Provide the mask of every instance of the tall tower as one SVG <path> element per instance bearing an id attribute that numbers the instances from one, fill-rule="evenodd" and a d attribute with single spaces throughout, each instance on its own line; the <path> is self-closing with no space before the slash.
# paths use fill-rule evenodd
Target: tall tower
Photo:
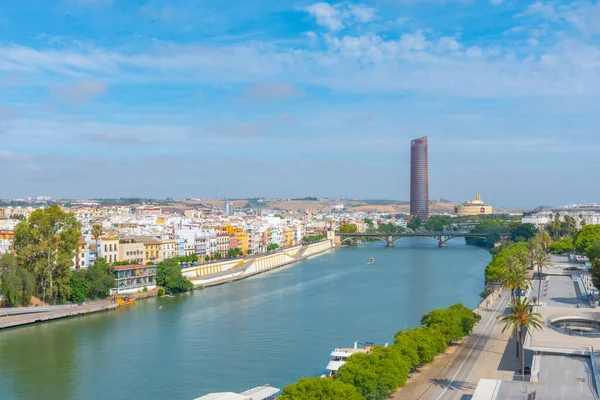
<path id="1" fill-rule="evenodd" d="M 411 141 L 411 168 L 410 191 L 410 216 L 417 216 L 424 221 L 429 219 L 428 175 L 428 159 L 427 136 L 425 136 Z"/>

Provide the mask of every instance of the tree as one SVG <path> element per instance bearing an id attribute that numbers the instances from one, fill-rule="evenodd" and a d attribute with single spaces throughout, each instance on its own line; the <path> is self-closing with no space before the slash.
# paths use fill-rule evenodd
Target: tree
<path id="1" fill-rule="evenodd" d="M 102 225 L 98 224 L 95 224 L 92 226 L 91 235 L 94 239 L 97 246 L 98 242 L 98 241 L 103 232 L 103 230 Z"/>
<path id="2" fill-rule="evenodd" d="M 211 259 L 209 255 L 206 255 L 204 258 L 204 260 L 207 262 L 211 260 L 209 259 Z"/>
<path id="3" fill-rule="evenodd" d="M 524 328 L 530 335 L 534 330 L 538 330 L 542 329 L 543 323 L 541 314 L 532 312 L 532 305 L 528 300 L 519 297 L 513 299 L 509 305 L 510 310 L 508 314 L 501 315 L 497 316 L 500 322 L 503 326 L 502 332 L 508 329 L 511 329 L 511 338 L 512 336 L 512 331 L 516 332 L 517 349 L 520 344 L 521 371 L 522 379 L 524 379 L 524 351 L 523 346 L 524 338 L 522 332 Z"/>
<path id="4" fill-rule="evenodd" d="M 334 375 L 334 379 L 350 384 L 366 399 L 371 400 L 380 400 L 387 399 L 388 396 L 399 387 L 404 385 L 411 367 L 410 361 L 399 352 L 397 348 L 393 346 L 385 347 L 377 346 L 369 353 L 358 353 L 349 357 L 347 362 Z"/>
<path id="5" fill-rule="evenodd" d="M 592 262 L 592 265 L 590 269 L 590 273 L 593 285 L 598 289 L 600 288 L 600 259 L 598 258 Z"/>
<path id="6" fill-rule="evenodd" d="M 452 223 L 451 218 L 444 216 L 431 216 L 430 219 L 425 222 L 424 226 L 427 231 L 435 232 L 439 232 L 446 231 Z"/>
<path id="7" fill-rule="evenodd" d="M 555 241 L 549 245 L 548 249 L 549 249 L 550 253 L 555 254 L 564 254 L 572 252 L 574 248 L 573 247 L 573 239 L 571 238 L 563 238 L 563 239 Z"/>
<path id="8" fill-rule="evenodd" d="M 81 237 L 80 225 L 72 213 L 65 213 L 58 205 L 54 204 L 46 208 L 35 210 L 28 220 L 20 222 L 15 228 L 14 247 L 25 269 L 34 275 L 37 287 L 37 292 L 42 294 L 44 302 L 48 296 L 53 300 L 63 302 L 69 297 L 69 284 L 75 251 Z"/>
<path id="9" fill-rule="evenodd" d="M 252 255 L 253 254 L 253 250 L 252 249 L 248 249 L 247 251 L 247 255 Z"/>
<path id="10" fill-rule="evenodd" d="M 267 251 L 272 251 L 276 250 L 279 246 L 278 244 L 274 243 L 271 244 L 267 246 Z"/>
<path id="11" fill-rule="evenodd" d="M 26 217 L 22 214 L 14 214 L 10 216 L 10 219 L 19 220 L 17 221 L 22 221 L 26 219 Z"/>
<path id="12" fill-rule="evenodd" d="M 515 300 L 515 293 L 517 289 L 525 289 L 531 287 L 531 280 L 528 275 L 525 269 L 507 269 L 501 282 L 502 286 L 509 289 L 511 293 L 511 299 Z"/>
<path id="13" fill-rule="evenodd" d="M 538 241 L 544 249 L 544 250 L 548 250 L 548 249 L 552 242 L 552 238 L 546 230 L 540 230 L 536 235 L 536 237 Z"/>
<path id="14" fill-rule="evenodd" d="M 369 228 L 373 228 L 374 227 L 374 223 L 372 219 L 366 218 L 362 220 L 364 221 L 363 222 L 367 224 Z"/>
<path id="15" fill-rule="evenodd" d="M 537 232 L 537 228 L 533 224 L 529 223 L 520 224 L 513 229 L 511 229 L 511 235 L 514 241 L 518 238 L 524 238 L 520 241 L 526 241 L 535 236 Z"/>
<path id="16" fill-rule="evenodd" d="M 16 257 L 11 254 L 5 254 L 0 259 L 0 287 L 5 295 L 9 306 L 28 306 L 31 298 L 35 291 L 35 279 L 31 273 L 21 267 L 18 266 Z"/>
<path id="17" fill-rule="evenodd" d="M 408 224 L 407 222 L 407 228 L 411 229 L 414 231 L 418 229 L 422 225 L 422 221 L 419 216 L 414 216 L 414 218 L 413 216 Z"/>
<path id="18" fill-rule="evenodd" d="M 428 313 L 423 315 L 421 319 L 421 325 L 438 329 L 445 337 L 446 343 L 450 343 L 461 339 L 465 336 L 471 333 L 475 325 L 481 318 L 478 314 L 473 313 L 470 309 L 459 303 L 444 309 L 433 310 Z"/>
<path id="19" fill-rule="evenodd" d="M 358 229 L 356 225 L 354 224 L 346 223 L 342 223 L 340 226 L 340 232 L 345 233 L 357 233 L 358 231 Z"/>
<path id="20" fill-rule="evenodd" d="M 115 280 L 112 269 L 109 267 L 104 258 L 99 258 L 93 265 L 89 266 L 85 274 L 87 282 L 87 294 L 90 299 L 107 297 L 110 293 L 110 289 L 115 287 Z M 74 283 L 78 284 L 77 279 Z"/>
<path id="21" fill-rule="evenodd" d="M 544 253 L 538 252 L 540 253 L 536 253 L 533 260 L 533 264 L 538 267 L 538 277 L 539 281 L 538 290 L 538 297 L 537 295 L 538 301 L 539 301 L 541 293 L 541 282 L 542 278 L 541 275 L 542 269 L 549 267 L 551 265 L 549 257 Z"/>
<path id="22" fill-rule="evenodd" d="M 600 225 L 586 225 L 582 230 L 578 232 L 574 240 L 574 248 L 578 253 L 585 254 L 589 256 L 594 256 L 593 250 L 594 252 L 593 246 L 595 242 L 600 241 Z"/>
<path id="23" fill-rule="evenodd" d="M 157 284 L 165 288 L 168 293 L 175 293 L 184 292 L 193 289 L 193 283 L 189 281 L 182 275 L 180 266 L 174 261 L 170 259 L 167 259 L 158 264 L 157 271 Z"/>
<path id="24" fill-rule="evenodd" d="M 587 256 L 590 261 L 594 261 L 595 259 L 600 258 L 600 240 L 597 240 L 588 246 L 586 253 Z"/>
<path id="25" fill-rule="evenodd" d="M 88 281 L 86 277 L 87 272 L 82 270 L 73 273 L 70 279 L 70 283 L 69 285 L 71 289 L 70 300 L 75 303 L 80 303 L 85 301 L 88 296 Z"/>
<path id="26" fill-rule="evenodd" d="M 361 400 L 365 399 L 359 394 L 358 394 L 353 386 L 337 380 L 318 378 L 301 378 L 297 383 L 286 386 L 283 391 L 282 395 L 277 399 L 282 400 Z"/>

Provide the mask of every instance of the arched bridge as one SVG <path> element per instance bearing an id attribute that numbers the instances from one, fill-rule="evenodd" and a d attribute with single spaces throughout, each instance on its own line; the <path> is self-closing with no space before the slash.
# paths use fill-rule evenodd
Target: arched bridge
<path id="1" fill-rule="evenodd" d="M 438 241 L 439 247 L 445 247 L 448 240 L 461 237 L 471 237 L 485 239 L 492 233 L 490 232 L 480 232 L 476 233 L 470 232 L 449 231 L 445 232 L 427 232 L 395 233 L 391 234 L 385 233 L 351 233 L 335 232 L 336 241 L 338 237 L 340 244 L 349 239 L 354 238 L 370 238 L 387 242 L 387 247 L 393 247 L 393 242 L 409 237 L 423 237 L 432 239 Z M 510 233 L 499 233 L 498 235 L 502 238 L 507 238 L 511 236 Z"/>

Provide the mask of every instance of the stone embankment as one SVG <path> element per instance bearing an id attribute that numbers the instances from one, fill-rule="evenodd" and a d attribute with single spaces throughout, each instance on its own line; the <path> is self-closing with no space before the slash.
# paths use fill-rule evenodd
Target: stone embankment
<path id="1" fill-rule="evenodd" d="M 70 317 L 103 311 L 113 310 L 118 306 L 114 303 L 105 300 L 101 301 L 90 302 L 83 305 L 73 305 L 51 311 L 29 312 L 31 313 L 7 316 L 0 318 L 0 329 L 2 329 L 48 321 Z"/>
<path id="2" fill-rule="evenodd" d="M 218 285 L 242 279 L 279 268 L 324 252 L 333 248 L 332 242 L 328 240 L 318 242 L 306 245 L 300 245 L 282 249 L 272 253 L 252 256 L 242 259 L 226 260 L 226 261 L 210 263 L 182 269 L 182 274 L 197 286 L 203 286 L 205 287 Z"/>

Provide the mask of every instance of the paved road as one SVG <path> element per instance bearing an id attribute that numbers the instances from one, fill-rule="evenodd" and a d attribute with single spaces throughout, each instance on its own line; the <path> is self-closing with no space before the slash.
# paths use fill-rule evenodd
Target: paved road
<path id="1" fill-rule="evenodd" d="M 447 400 L 460 399 L 464 393 L 472 393 L 476 388 L 478 379 L 472 379 L 473 371 L 479 360 L 487 343 L 498 323 L 497 316 L 504 312 L 510 299 L 509 291 L 504 290 L 502 294 L 501 300 L 492 306 L 489 311 L 481 310 L 482 319 L 473 332 L 464 342 L 458 350 L 452 362 L 447 370 L 436 380 L 434 384 L 423 397 L 424 399 Z"/>

